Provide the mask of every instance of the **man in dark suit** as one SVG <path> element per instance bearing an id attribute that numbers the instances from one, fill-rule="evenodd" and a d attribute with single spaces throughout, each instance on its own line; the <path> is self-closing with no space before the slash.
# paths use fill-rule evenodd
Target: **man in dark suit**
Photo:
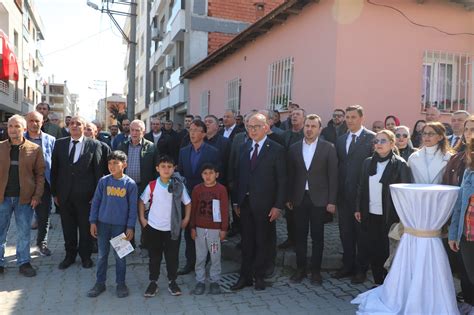
<path id="1" fill-rule="evenodd" d="M 207 132 L 204 141 L 218 150 L 221 158 L 221 164 L 222 170 L 219 174 L 218 181 L 226 186 L 226 181 L 228 161 L 230 153 L 230 143 L 229 139 L 219 134 L 219 122 L 216 116 L 212 115 L 207 115 L 204 119 L 204 123 L 206 124 Z"/>
<path id="2" fill-rule="evenodd" d="M 184 128 L 179 133 L 179 138 L 180 148 L 182 148 L 190 144 L 189 134 L 189 130 L 190 126 L 194 119 L 194 116 L 190 114 L 186 114 L 184 120 Z"/>
<path id="3" fill-rule="evenodd" d="M 90 122 L 91 123 L 88 122 L 84 131 L 84 135 L 89 138 L 99 141 L 101 145 L 102 154 L 101 163 L 103 170 L 104 175 L 109 174 L 107 158 L 111 151 L 111 149 L 109 145 L 105 142 L 100 139 L 98 139 L 98 131 L 97 127 L 94 123 Z M 93 245 L 94 243 L 93 252 L 96 253 L 96 248 L 95 247 L 96 243 L 94 238 L 93 241 Z"/>
<path id="4" fill-rule="evenodd" d="M 224 128 L 222 128 L 219 132 L 220 135 L 230 140 L 231 141 L 234 139 L 235 135 L 241 132 L 244 132 L 245 130 L 236 124 L 236 118 L 235 120 L 236 113 L 233 109 L 228 109 L 224 114 L 223 118 L 223 122 Z"/>
<path id="5" fill-rule="evenodd" d="M 337 138 L 347 132 L 347 126 L 344 120 L 345 115 L 345 111 L 342 109 L 335 109 L 332 115 L 332 119 L 328 123 L 326 127 L 322 130 L 321 134 L 321 138 L 332 143 L 336 145 Z"/>
<path id="6" fill-rule="evenodd" d="M 173 128 L 173 121 L 168 119 L 164 123 L 164 127 L 162 130 L 163 134 L 167 137 L 168 141 L 168 145 L 169 155 L 173 157 L 174 158 L 178 158 L 179 153 L 181 146 L 181 141 L 179 135 Z"/>
<path id="7" fill-rule="evenodd" d="M 342 278 L 352 276 L 355 271 L 356 263 L 357 242 L 358 234 L 358 226 L 354 218 L 355 206 L 355 202 L 357 195 L 357 188 L 359 183 L 363 161 L 373 154 L 373 142 L 376 134 L 362 126 L 363 118 L 363 108 L 359 105 L 353 105 L 346 108 L 346 113 L 345 120 L 348 128 L 348 132 L 337 139 L 338 171 L 339 184 L 338 187 L 338 201 L 337 205 L 338 209 L 340 236 L 343 247 L 343 268 L 333 274 L 333 278 Z"/>
<path id="8" fill-rule="evenodd" d="M 312 250 L 311 261 L 311 283 L 316 284 L 322 284 L 322 278 L 320 273 L 324 243 L 324 212 L 335 213 L 338 181 L 337 177 L 338 169 L 337 154 L 333 144 L 324 140 L 319 137 L 321 130 L 321 120 L 319 116 L 312 114 L 305 117 L 304 126 L 304 139 L 290 146 L 288 153 L 288 158 L 289 188 L 289 199 L 288 208 L 294 212 L 297 265 L 297 270 L 290 279 L 294 282 L 300 283 L 307 275 L 306 267 L 307 263 L 307 238 L 309 227 L 311 227 Z"/>
<path id="9" fill-rule="evenodd" d="M 103 174 L 103 169 L 100 164 L 102 152 L 101 145 L 98 141 L 84 137 L 84 130 L 87 122 L 80 116 L 71 117 L 70 126 L 71 137 L 63 138 L 56 141 L 52 156 L 51 179 L 51 192 L 56 202 L 61 208 L 61 221 L 65 243 L 66 257 L 59 265 L 59 269 L 66 269 L 75 262 L 77 252 L 80 256 L 83 268 L 91 268 L 93 264 L 91 259 L 92 245 L 89 222 L 90 203 L 93 197 L 97 183 Z M 77 236 L 79 229 L 79 247 Z"/>
<path id="10" fill-rule="evenodd" d="M 221 158 L 218 150 L 212 146 L 204 142 L 204 138 L 206 137 L 207 128 L 204 122 L 200 120 L 195 120 L 190 124 L 189 133 L 191 144 L 181 149 L 179 155 L 178 170 L 181 175 L 185 177 L 186 181 L 185 185 L 189 194 L 191 195 L 193 188 L 202 182 L 201 170 L 202 164 L 209 163 L 216 165 L 221 170 Z M 189 226 L 184 231 L 186 246 L 185 254 L 186 258 L 186 263 L 184 268 L 178 271 L 178 275 L 182 275 L 187 274 L 194 270 L 196 258 L 195 245 L 194 241 L 191 237 L 191 232 Z"/>
<path id="11" fill-rule="evenodd" d="M 242 227 L 242 260 L 239 280 L 231 289 L 236 291 L 253 284 L 252 277 L 252 271 L 255 276 L 255 290 L 265 290 L 264 278 L 266 261 L 265 248 L 270 224 L 278 218 L 286 200 L 286 172 L 285 151 L 282 146 L 266 137 L 269 127 L 264 115 L 258 113 L 250 116 L 247 128 L 252 142 L 247 142 L 239 157 L 237 185 L 238 185 L 237 212 L 240 216 Z"/>
<path id="12" fill-rule="evenodd" d="M 162 127 L 161 122 L 159 117 L 153 117 L 151 120 L 151 131 L 145 134 L 144 138 L 149 141 L 153 143 L 158 151 L 159 156 L 168 155 L 172 157 L 176 163 L 178 157 L 176 153 L 173 155 L 170 149 L 170 139 L 169 135 L 165 134 Z"/>

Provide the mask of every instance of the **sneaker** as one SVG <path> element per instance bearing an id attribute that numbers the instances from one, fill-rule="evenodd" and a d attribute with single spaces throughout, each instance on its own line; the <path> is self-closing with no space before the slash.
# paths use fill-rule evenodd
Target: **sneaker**
<path id="1" fill-rule="evenodd" d="M 211 282 L 210 284 L 210 288 L 209 293 L 214 295 L 219 294 L 221 293 L 221 289 L 218 283 L 216 282 Z"/>
<path id="2" fill-rule="evenodd" d="M 28 263 L 22 264 L 19 268 L 19 272 L 22 274 L 26 277 L 32 277 L 36 276 L 36 271 L 29 262 Z"/>
<path id="3" fill-rule="evenodd" d="M 92 289 L 88 291 L 87 296 L 93 298 L 97 297 L 106 290 L 106 288 L 105 284 L 101 283 L 96 283 Z"/>
<path id="4" fill-rule="evenodd" d="M 169 281 L 169 284 L 168 289 L 172 296 L 178 296 L 182 294 L 181 290 L 177 284 L 175 280 L 171 280 L 173 281 Z"/>
<path id="5" fill-rule="evenodd" d="M 157 294 L 158 290 L 158 287 L 155 281 L 151 281 L 144 294 L 145 297 L 153 297 Z"/>
<path id="6" fill-rule="evenodd" d="M 128 296 L 129 295 L 129 291 L 127 286 L 124 284 L 117 284 L 116 290 L 116 294 L 118 298 L 123 298 Z"/>
<path id="7" fill-rule="evenodd" d="M 197 282 L 196 286 L 193 292 L 194 295 L 200 295 L 204 294 L 205 290 L 205 284 L 202 282 Z"/>
<path id="8" fill-rule="evenodd" d="M 51 251 L 49 249 L 46 244 L 45 244 L 38 246 L 40 255 L 43 256 L 51 256 Z"/>

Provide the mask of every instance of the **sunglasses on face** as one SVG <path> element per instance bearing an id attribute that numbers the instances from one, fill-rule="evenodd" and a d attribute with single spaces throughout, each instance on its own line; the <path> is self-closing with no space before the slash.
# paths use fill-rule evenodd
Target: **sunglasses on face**
<path id="1" fill-rule="evenodd" d="M 374 144 L 383 144 L 381 145 L 389 143 L 389 140 L 385 139 L 375 139 L 374 142 Z"/>
<path id="2" fill-rule="evenodd" d="M 397 139 L 402 138 L 406 138 L 404 139 L 408 138 L 408 134 L 396 134 L 396 137 Z"/>

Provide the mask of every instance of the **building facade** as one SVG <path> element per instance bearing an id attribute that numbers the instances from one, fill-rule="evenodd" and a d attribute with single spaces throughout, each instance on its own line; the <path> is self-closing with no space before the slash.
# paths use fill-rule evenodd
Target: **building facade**
<path id="1" fill-rule="evenodd" d="M 443 120 L 449 119 L 448 113 L 458 109 L 473 110 L 474 75 L 473 70 L 474 40 L 474 13 L 471 2 L 439 0 L 425 1 L 408 0 L 350 1 L 328 0 L 313 1 L 289 0 L 202 61 L 187 70 L 183 77 L 189 80 L 189 113 L 203 115 L 211 113 L 221 116 L 228 107 L 244 113 L 254 108 L 277 109 L 284 112 L 290 100 L 312 112 L 321 115 L 324 121 L 329 121 L 334 108 L 343 108 L 352 104 L 362 104 L 366 110 L 365 124 L 369 125 L 373 120 L 382 120 L 388 115 L 398 116 L 403 123 L 412 126 L 417 119 L 424 118 L 424 111 L 427 106 L 437 106 L 444 113 Z"/>
<path id="2" fill-rule="evenodd" d="M 64 83 L 49 83 L 44 85 L 43 94 L 43 101 L 50 105 L 50 112 L 57 114 L 60 121 L 64 121 L 66 116 L 72 116 L 76 114 L 75 109 L 78 105 L 73 105 L 71 98 L 71 95 L 67 86 L 67 82 L 65 80 Z M 77 99 L 77 96 L 74 97 Z"/>

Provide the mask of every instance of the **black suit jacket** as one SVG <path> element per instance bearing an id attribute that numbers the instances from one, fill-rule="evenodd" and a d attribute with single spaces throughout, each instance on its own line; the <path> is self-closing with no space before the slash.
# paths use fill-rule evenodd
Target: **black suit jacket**
<path id="1" fill-rule="evenodd" d="M 169 135 L 162 132 L 162 133 L 158 141 L 155 145 L 157 151 L 158 151 L 157 155 L 161 157 L 161 156 L 166 155 L 171 156 L 174 160 L 176 164 L 178 160 L 178 158 L 176 152 L 172 152 L 171 145 L 171 139 Z M 153 143 L 154 143 L 154 139 L 152 130 L 151 132 L 145 134 L 144 138 L 149 141 Z"/>
<path id="2" fill-rule="evenodd" d="M 234 138 L 237 134 L 245 131 L 245 129 L 237 125 L 236 125 L 227 139 L 229 139 L 229 141 L 233 141 Z M 221 134 L 219 135 L 224 136 L 225 128 L 223 128 L 219 130 L 218 134 Z"/>
<path id="3" fill-rule="evenodd" d="M 338 168 L 339 172 L 338 175 L 339 179 L 338 198 L 339 202 L 346 202 L 349 204 L 355 205 L 355 201 L 357 196 L 357 187 L 360 181 L 362 165 L 366 158 L 372 156 L 374 149 L 373 141 L 375 137 L 375 133 L 369 130 L 364 127 L 351 152 L 346 153 L 346 141 L 348 137 L 351 137 L 349 132 L 339 137 L 336 146 L 338 158 Z"/>
<path id="4" fill-rule="evenodd" d="M 238 196 L 237 203 L 241 207 L 247 194 L 247 192 L 251 208 L 257 211 L 268 213 L 274 207 L 282 210 L 287 200 L 287 194 L 286 190 L 287 184 L 287 177 L 285 155 L 285 150 L 283 146 L 267 138 L 260 149 L 255 169 L 251 171 L 250 162 L 250 154 L 252 147 L 252 141 L 244 143 L 240 153 L 238 168 L 238 176 L 237 180 L 238 190 Z"/>
<path id="5" fill-rule="evenodd" d="M 288 154 L 288 163 L 289 185 L 289 200 L 296 208 L 302 203 L 305 191 L 306 181 L 308 181 L 309 193 L 313 205 L 319 207 L 324 207 L 330 204 L 336 204 L 337 191 L 338 187 L 338 163 L 336 151 L 332 143 L 318 138 L 316 149 L 309 170 L 306 169 L 302 151 L 304 139 L 292 145 L 291 144 Z"/>
<path id="6" fill-rule="evenodd" d="M 102 147 L 99 141 L 88 138 L 84 138 L 82 154 L 74 165 L 69 164 L 69 147 L 71 139 L 69 136 L 65 138 L 57 139 L 53 151 L 51 173 L 51 189 L 52 195 L 58 197 L 60 203 L 69 200 L 78 200 L 78 199 L 90 201 L 94 194 L 96 186 L 103 173 L 103 165 L 101 164 L 102 154 Z"/>

